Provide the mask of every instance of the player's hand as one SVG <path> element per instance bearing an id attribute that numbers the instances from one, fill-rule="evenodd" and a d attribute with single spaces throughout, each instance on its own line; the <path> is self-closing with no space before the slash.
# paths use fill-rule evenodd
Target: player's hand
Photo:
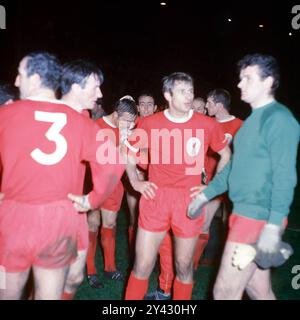
<path id="1" fill-rule="evenodd" d="M 266 261 L 272 261 L 279 250 L 279 246 L 281 241 L 282 229 L 279 225 L 271 224 L 267 223 L 262 230 L 256 245 L 257 253 L 258 257 Z"/>
<path id="2" fill-rule="evenodd" d="M 88 198 L 88 195 L 80 195 L 68 194 L 68 198 L 73 202 L 74 209 L 80 212 L 86 212 L 92 209 Z"/>
<path id="3" fill-rule="evenodd" d="M 135 190 L 136 191 L 142 194 L 147 200 L 152 199 L 155 197 L 155 190 L 159 189 L 158 188 L 156 184 L 152 182 L 148 181 L 135 181 L 132 186 Z"/>
<path id="4" fill-rule="evenodd" d="M 232 265 L 236 267 L 240 270 L 243 270 L 248 264 L 254 260 L 256 255 L 256 251 L 254 247 L 251 245 L 244 244 L 240 244 L 236 246 L 232 259 Z"/>
<path id="5" fill-rule="evenodd" d="M 195 219 L 199 217 L 202 213 L 203 212 L 203 208 L 209 201 L 203 193 L 199 193 L 201 194 L 196 195 L 190 203 L 188 207 L 187 216 L 191 219 Z"/>
<path id="6" fill-rule="evenodd" d="M 137 175 L 139 180 L 141 181 L 145 181 L 145 173 L 142 171 L 138 169 L 136 169 Z"/>
<path id="7" fill-rule="evenodd" d="M 191 197 L 193 198 L 198 195 L 206 189 L 208 187 L 205 185 L 199 185 L 201 186 L 197 186 L 190 188 L 191 193 L 190 196 Z"/>
<path id="8" fill-rule="evenodd" d="M 279 246 L 281 239 L 282 229 L 279 225 L 271 224 L 267 223 L 262 230 L 259 237 L 257 244 L 257 250 L 267 254 L 271 254 L 278 251 L 279 250 Z"/>

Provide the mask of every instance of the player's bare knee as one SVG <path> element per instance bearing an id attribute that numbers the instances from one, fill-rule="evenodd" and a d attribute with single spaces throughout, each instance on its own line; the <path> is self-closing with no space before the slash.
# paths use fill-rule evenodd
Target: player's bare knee
<path id="1" fill-rule="evenodd" d="M 74 274 L 67 278 L 66 286 L 72 290 L 74 290 L 78 288 L 83 281 L 84 279 L 84 274 L 83 270 L 82 272 Z"/>
<path id="2" fill-rule="evenodd" d="M 217 281 L 213 289 L 213 295 L 215 300 L 222 300 L 235 299 L 239 299 L 240 292 L 239 288 L 238 288 L 233 285 L 232 284 L 221 281 Z"/>
<path id="3" fill-rule="evenodd" d="M 181 260 L 177 260 L 175 261 L 176 273 L 177 277 L 182 281 L 185 281 L 189 279 L 193 274 L 192 262 L 188 261 Z"/>
<path id="4" fill-rule="evenodd" d="M 93 211 L 88 214 L 88 221 L 89 231 L 93 232 L 97 232 L 99 228 L 100 224 L 100 212 L 98 211 Z"/>
<path id="5" fill-rule="evenodd" d="M 113 229 L 116 227 L 116 221 L 114 220 L 109 220 L 104 223 L 103 221 L 103 226 L 104 228 Z"/>
<path id="6" fill-rule="evenodd" d="M 138 262 L 135 262 L 133 269 L 133 271 L 136 277 L 142 279 L 144 279 L 149 278 L 149 277 L 151 273 L 153 268 L 153 264 L 151 262 L 147 261 L 142 261 Z"/>

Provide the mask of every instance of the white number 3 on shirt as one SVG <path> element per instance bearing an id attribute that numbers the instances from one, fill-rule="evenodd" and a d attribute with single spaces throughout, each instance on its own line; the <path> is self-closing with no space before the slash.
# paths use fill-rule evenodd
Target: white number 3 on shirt
<path id="1" fill-rule="evenodd" d="M 67 152 L 67 142 L 65 138 L 59 133 L 67 123 L 67 119 L 66 114 L 60 113 L 53 113 L 47 112 L 35 111 L 35 120 L 45 122 L 49 122 L 53 124 L 46 133 L 45 135 L 48 140 L 55 142 L 56 148 L 54 152 L 50 154 L 44 153 L 38 148 L 37 148 L 31 152 L 31 157 L 37 162 L 43 165 L 54 165 L 61 161 Z"/>

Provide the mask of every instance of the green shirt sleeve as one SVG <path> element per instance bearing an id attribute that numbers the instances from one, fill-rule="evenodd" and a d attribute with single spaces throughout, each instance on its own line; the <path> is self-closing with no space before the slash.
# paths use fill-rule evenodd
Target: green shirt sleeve
<path id="1" fill-rule="evenodd" d="M 208 186 L 203 192 L 207 198 L 209 200 L 213 199 L 216 196 L 222 194 L 228 190 L 228 179 L 231 169 L 232 161 L 231 159 L 223 169 L 222 171 L 215 175 L 215 176 L 208 185 Z"/>
<path id="2" fill-rule="evenodd" d="M 297 159 L 297 150 L 299 142 L 299 125 L 295 118 L 289 113 L 277 112 L 279 113 L 273 115 L 265 125 L 263 131 L 266 136 L 267 146 L 270 155 L 272 170 L 272 189 L 270 215 L 268 222 L 277 225 L 282 225 L 284 219 L 289 213 L 289 209 L 293 199 L 294 191 L 297 181 L 296 163 Z"/>

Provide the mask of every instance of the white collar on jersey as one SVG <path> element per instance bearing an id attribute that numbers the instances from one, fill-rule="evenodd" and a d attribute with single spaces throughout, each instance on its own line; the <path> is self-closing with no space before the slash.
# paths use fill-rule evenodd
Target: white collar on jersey
<path id="1" fill-rule="evenodd" d="M 168 110 L 169 109 L 167 109 L 163 111 L 166 118 L 172 122 L 177 123 L 184 123 L 188 121 L 192 118 L 193 114 L 193 110 L 190 110 L 188 115 L 186 117 L 180 118 L 176 118 L 171 115 Z"/>
<path id="2" fill-rule="evenodd" d="M 113 128 L 118 128 L 105 116 L 102 117 L 104 121 L 105 122 L 110 126 Z"/>
<path id="3" fill-rule="evenodd" d="M 45 102 L 60 104 L 62 104 L 66 105 L 66 103 L 62 101 L 55 99 L 51 99 L 45 98 L 38 96 L 29 96 L 31 97 L 27 97 L 26 100 L 38 101 Z"/>
<path id="4" fill-rule="evenodd" d="M 235 119 L 237 117 L 233 116 L 231 116 L 227 118 L 222 120 L 217 120 L 217 122 L 222 123 L 229 122 Z"/>

